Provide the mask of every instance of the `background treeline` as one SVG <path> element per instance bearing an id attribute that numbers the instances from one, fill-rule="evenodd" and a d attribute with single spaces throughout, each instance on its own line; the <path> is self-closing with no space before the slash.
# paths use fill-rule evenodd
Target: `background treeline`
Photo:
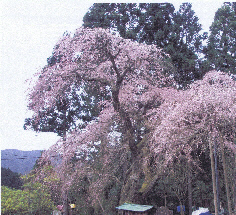
<path id="1" fill-rule="evenodd" d="M 202 78 L 205 73 L 211 69 L 215 69 L 227 72 L 236 73 L 235 64 L 235 14 L 236 2 L 226 3 L 216 12 L 214 20 L 210 28 L 210 34 L 208 38 L 208 32 L 202 32 L 202 27 L 197 16 L 192 8 L 191 3 L 183 3 L 177 12 L 172 4 L 168 3 L 162 3 L 158 4 L 154 3 L 131 4 L 126 4 L 122 3 L 118 4 L 94 4 L 84 17 L 84 26 L 91 28 L 99 27 L 106 28 L 117 33 L 124 38 L 133 40 L 141 43 L 154 44 L 162 48 L 166 53 L 170 55 L 172 64 L 174 65 L 176 70 L 174 75 L 181 88 L 195 80 Z"/>
<path id="2" fill-rule="evenodd" d="M 19 173 L 13 172 L 8 168 L 8 169 L 1 167 L 1 185 L 3 186 L 7 186 L 11 188 L 20 189 L 23 184 L 23 182 L 21 178 L 21 175 Z"/>

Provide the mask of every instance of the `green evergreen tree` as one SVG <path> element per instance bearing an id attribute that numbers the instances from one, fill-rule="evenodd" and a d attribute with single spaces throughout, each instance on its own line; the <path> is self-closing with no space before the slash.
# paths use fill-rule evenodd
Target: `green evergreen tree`
<path id="1" fill-rule="evenodd" d="M 172 32 L 172 26 L 173 22 L 174 12 L 175 9 L 173 5 L 169 3 L 162 3 L 158 4 L 154 3 L 143 3 L 139 5 L 140 14 L 138 23 L 140 27 L 140 35 L 138 39 L 138 42 L 144 42 L 148 44 L 155 44 L 159 47 L 164 48 L 169 44 L 170 40 L 170 36 Z"/>
<path id="2" fill-rule="evenodd" d="M 26 130 L 31 129 L 38 132 L 52 132 L 56 133 L 61 137 L 65 136 L 66 132 L 72 129 L 83 128 L 87 123 L 96 118 L 101 108 L 97 105 L 101 99 L 102 99 L 106 96 L 107 92 L 100 92 L 99 94 L 99 89 L 96 87 L 92 88 L 84 85 L 80 82 L 78 77 L 78 81 L 66 92 L 66 96 L 62 99 L 58 98 L 55 105 L 52 107 L 47 107 L 41 110 L 38 117 L 33 116 L 25 119 L 25 122 L 23 128 Z M 47 59 L 48 65 L 46 66 L 53 66 L 56 62 L 60 62 L 60 57 L 55 57 L 53 56 Z M 48 86 L 48 90 L 50 90 L 50 83 Z"/>
<path id="3" fill-rule="evenodd" d="M 102 27 L 100 28 L 110 29 L 113 31 L 118 32 L 123 38 L 134 39 L 132 40 L 137 40 L 138 32 L 140 31 L 140 27 L 138 24 L 138 20 L 141 13 L 140 9 L 138 8 L 137 4 L 131 3 L 126 4 L 124 3 L 95 3 L 85 15 L 83 19 L 83 25 L 84 27 L 95 28 Z"/>
<path id="4" fill-rule="evenodd" d="M 194 80 L 199 79 L 204 75 L 204 71 L 200 67 L 202 60 L 200 56 L 203 50 L 203 46 L 202 42 L 207 38 L 207 34 L 205 31 L 202 35 L 200 32 L 202 29 L 201 24 L 198 22 L 199 20 L 195 13 L 192 9 L 192 5 L 189 3 L 183 3 L 180 7 L 179 11 L 176 12 L 173 18 L 172 32 L 170 41 L 172 42 L 167 46 L 165 50 L 171 55 L 173 63 L 177 69 L 177 73 L 176 78 L 178 82 L 184 85 Z"/>
<path id="5" fill-rule="evenodd" d="M 234 74 L 236 73 L 236 45 L 235 47 L 236 41 L 236 11 L 235 13 L 236 3 L 225 3 L 221 8 L 219 8 L 215 14 L 214 21 L 210 28 L 210 32 L 211 32 L 209 37 L 206 56 L 212 67 L 216 69 L 221 71 L 230 72 Z"/>
<path id="6" fill-rule="evenodd" d="M 108 28 L 112 31 L 119 33 L 121 37 L 131 39 L 141 43 L 154 44 L 163 49 L 171 57 L 171 61 L 176 68 L 173 74 L 180 87 L 184 87 L 193 80 L 201 78 L 205 71 L 202 68 L 202 62 L 200 55 L 203 49 L 202 41 L 208 37 L 206 33 L 201 34 L 200 32 L 202 29 L 197 17 L 192 9 L 192 5 L 189 3 L 182 4 L 179 10 L 176 13 L 173 5 L 169 3 L 157 3 L 123 4 L 104 4 L 94 4 L 86 14 L 83 19 L 84 23 L 84 27 L 88 27 L 93 28 L 97 27 Z"/>

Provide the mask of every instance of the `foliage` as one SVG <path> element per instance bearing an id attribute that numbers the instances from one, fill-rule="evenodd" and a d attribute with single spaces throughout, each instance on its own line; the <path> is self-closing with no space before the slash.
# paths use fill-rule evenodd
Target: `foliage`
<path id="1" fill-rule="evenodd" d="M 227 72 L 236 73 L 236 57 L 235 53 L 236 51 L 235 45 L 236 41 L 236 22 L 235 7 L 235 3 L 225 3 L 222 7 L 218 9 L 215 15 L 214 20 L 210 28 L 211 33 L 209 37 L 207 49 L 207 58 L 210 63 L 215 69 Z"/>
<path id="2" fill-rule="evenodd" d="M 202 41 L 208 37 L 206 33 L 201 34 L 200 32 L 202 29 L 194 12 L 190 3 L 183 3 L 180 8 L 176 13 L 173 5 L 169 3 L 142 3 L 138 4 L 124 3 L 111 4 L 105 3 L 99 3 L 93 5 L 84 17 L 84 27 L 94 28 L 99 27 L 111 29 L 111 32 L 117 32 L 121 37 L 131 39 L 141 43 L 154 44 L 161 48 L 170 55 L 171 61 L 175 67 L 176 72 L 172 71 L 178 84 L 182 87 L 194 80 L 202 78 L 204 74 L 202 60 L 199 55 L 203 49 Z"/>
<path id="3" fill-rule="evenodd" d="M 234 142 L 235 134 L 236 134 L 235 129 L 235 81 L 230 78 L 229 76 L 219 72 L 209 72 L 202 81 L 196 82 L 192 85 L 190 89 L 184 92 L 184 101 L 182 98 L 165 118 L 157 128 L 153 141 L 156 144 L 152 147 L 154 152 L 156 150 L 155 154 L 161 154 L 162 160 L 165 153 L 165 160 L 171 163 L 172 159 L 173 153 L 179 156 L 182 154 L 186 156 L 190 160 L 192 160 L 191 155 L 193 149 L 196 149 L 202 146 L 210 145 L 212 141 L 216 142 L 220 145 L 227 148 L 230 152 L 235 154 L 236 150 Z"/>
<path id="4" fill-rule="evenodd" d="M 39 159 L 38 162 L 37 167 L 33 170 L 27 175 L 23 176 L 22 178 L 24 182 L 24 187 L 30 186 L 36 183 L 40 183 L 41 184 L 44 191 L 50 195 L 50 199 L 54 202 L 55 205 L 61 204 L 61 195 L 60 190 L 61 182 L 55 170 L 52 165 L 51 165 L 47 163 L 43 165 L 41 163 Z M 54 158 L 54 161 L 58 159 L 60 159 L 60 157 L 56 158 Z M 58 165 L 58 163 L 54 163 L 54 165 Z M 40 173 L 40 174 L 37 173 L 41 172 Z"/>
<path id="5" fill-rule="evenodd" d="M 10 189 L 10 188 L 3 186 L 1 188 L 1 213 L 4 214 L 15 214 L 13 213 L 22 214 L 26 214 L 28 211 L 28 194 L 26 191 Z"/>
<path id="6" fill-rule="evenodd" d="M 54 207 L 49 195 L 43 191 L 41 184 L 37 183 L 33 184 L 28 184 L 24 186 L 26 188 L 23 190 L 19 190 L 11 189 L 7 187 L 3 186 L 1 188 L 1 212 L 3 215 L 16 214 L 47 214 L 51 213 Z"/>
<path id="7" fill-rule="evenodd" d="M 62 99 L 58 99 L 53 107 L 45 107 L 39 112 L 37 117 L 33 116 L 25 119 L 24 130 L 31 129 L 38 132 L 52 132 L 57 133 L 60 137 L 64 136 L 66 132 L 75 129 L 81 129 L 89 122 L 95 118 L 98 114 L 99 110 L 96 104 L 104 97 L 104 93 L 98 91 L 96 87 L 91 88 L 88 86 L 77 85 L 76 81 L 66 93 L 66 96 Z M 48 67 L 54 66 L 56 62 L 48 64 Z"/>
<path id="8" fill-rule="evenodd" d="M 101 4 L 95 4 L 90 8 L 89 12 L 86 13 L 83 19 L 84 23 L 84 27 L 95 28 L 99 28 L 99 27 L 107 29 L 111 29 L 118 32 L 121 36 L 122 37 L 126 39 L 135 39 L 137 38 L 137 34 L 140 30 L 140 26 L 136 25 L 137 19 L 141 11 L 137 8 L 137 4 L 129 3 L 130 4 L 118 3 L 114 3 L 106 4 L 108 3 L 103 3 Z"/>
<path id="9" fill-rule="evenodd" d="M 8 168 L 8 169 L 1 167 L 1 184 L 2 186 L 6 186 L 10 188 L 20 189 L 23 184 L 23 183 L 20 177 L 20 174 L 13 172 Z"/>
<path id="10" fill-rule="evenodd" d="M 183 3 L 180 7 L 178 11 L 174 14 L 173 21 L 172 30 L 170 38 L 171 43 L 168 44 L 165 49 L 167 53 L 171 54 L 172 61 L 177 69 L 176 79 L 178 83 L 184 86 L 189 83 L 195 80 L 201 79 L 205 73 L 205 72 L 201 66 L 202 64 L 201 54 L 203 50 L 203 46 L 202 42 L 207 38 L 207 32 L 200 33 L 202 29 L 201 24 L 198 22 L 199 20 L 195 13 L 192 9 L 192 5 L 189 3 Z"/>
<path id="11" fill-rule="evenodd" d="M 165 206 L 165 203 L 168 208 L 172 210 L 176 210 L 176 206 L 179 205 L 186 205 L 188 187 L 188 181 L 187 183 L 188 178 L 187 174 L 188 174 L 187 164 L 184 157 L 183 157 L 178 160 L 176 159 L 173 165 L 173 167 L 167 168 L 158 176 L 158 178 L 152 188 L 148 194 L 147 198 L 149 202 L 148 203 L 156 206 L 157 207 Z M 159 199 L 158 201 L 155 199 Z"/>
<path id="12" fill-rule="evenodd" d="M 235 87 L 236 83 L 231 77 L 221 72 L 212 71 L 212 72 L 207 73 L 202 81 L 195 81 L 189 90 L 180 92 L 179 100 L 171 111 L 167 114 L 158 127 L 157 127 L 153 137 L 153 142 L 155 142 L 155 148 L 156 152 L 159 152 L 159 146 L 161 151 L 164 149 L 169 150 L 173 145 L 167 143 L 175 143 L 175 150 L 177 154 L 183 152 L 190 157 L 191 153 L 190 147 L 194 146 L 197 148 L 206 141 L 206 134 L 218 140 L 220 144 L 223 144 L 219 137 L 223 137 L 225 146 L 227 147 L 235 153 L 235 147 L 234 143 L 235 133 L 235 92 L 236 88 Z M 172 125 L 167 127 L 166 125 Z"/>

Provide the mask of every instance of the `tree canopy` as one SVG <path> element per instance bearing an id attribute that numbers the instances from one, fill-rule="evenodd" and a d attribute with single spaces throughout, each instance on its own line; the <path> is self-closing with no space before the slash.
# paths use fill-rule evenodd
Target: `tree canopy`
<path id="1" fill-rule="evenodd" d="M 83 29 L 79 29 L 77 33 L 71 39 L 70 35 L 66 35 L 56 46 L 54 51 L 57 56 L 59 52 L 62 56 L 60 63 L 56 64 L 52 67 L 45 67 L 36 84 L 35 89 L 30 94 L 30 99 L 29 107 L 34 111 L 36 115 L 44 108 L 53 106 L 58 99 L 62 99 L 67 96 L 67 92 L 73 84 L 75 80 L 81 83 L 85 82 L 91 86 L 98 82 L 100 87 L 103 90 L 109 89 L 111 95 L 110 99 L 103 101 L 107 105 L 103 104 L 103 112 L 109 108 L 111 112 L 108 116 L 113 117 L 114 111 L 118 112 L 121 119 L 132 133 L 134 132 L 132 127 L 130 115 L 141 110 L 145 113 L 148 109 L 148 103 L 150 98 L 151 102 L 159 94 L 153 89 L 173 84 L 168 76 L 168 70 L 163 71 L 163 64 L 166 63 L 162 60 L 161 51 L 154 46 L 149 46 L 144 44 L 140 44 L 114 36 L 106 30 L 98 29 L 93 30 Z M 137 94 L 136 99 L 130 98 L 131 93 Z M 131 149 L 134 144 L 130 143 Z M 144 96 L 148 100 L 144 101 Z"/>
<path id="2" fill-rule="evenodd" d="M 104 213 L 113 205 L 127 201 L 143 202 L 165 170 L 174 166 L 175 160 L 181 156 L 189 165 L 197 168 L 199 165 L 198 160 L 194 158 L 194 150 L 200 148 L 204 151 L 212 140 L 217 141 L 231 152 L 235 153 L 235 101 L 236 91 L 235 82 L 227 75 L 220 72 L 213 71 L 205 75 L 203 79 L 192 84 L 188 90 L 176 90 L 176 84 L 171 71 L 172 67 L 165 58 L 162 50 L 157 48 L 155 44 L 149 45 L 140 43 L 114 35 L 107 30 L 99 28 L 90 29 L 86 28 L 79 28 L 74 35 L 65 35 L 56 45 L 53 52 L 55 56 L 61 56 L 60 61 L 44 67 L 29 94 L 29 108 L 34 111 L 36 119 L 42 110 L 54 107 L 57 102 L 66 98 L 71 88 L 75 83 L 92 87 L 97 87 L 102 92 L 106 92 L 108 96 L 99 101 L 100 112 L 97 118 L 89 123 L 84 129 L 71 131 L 65 140 L 56 144 L 43 154 L 41 165 L 54 162 L 55 170 L 62 183 L 62 190 L 69 195 L 70 187 L 81 185 L 78 189 L 97 210 Z M 107 202 L 112 193 L 115 194 L 107 207 Z M 56 163 L 54 158 L 61 155 L 61 161 Z M 174 176 L 179 174 L 175 171 Z"/>

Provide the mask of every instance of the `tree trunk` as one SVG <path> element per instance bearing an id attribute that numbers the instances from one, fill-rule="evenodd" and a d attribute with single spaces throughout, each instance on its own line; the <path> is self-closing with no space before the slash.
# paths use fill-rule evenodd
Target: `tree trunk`
<path id="1" fill-rule="evenodd" d="M 180 206 L 180 215 L 184 215 L 184 209 L 183 211 L 184 207 L 183 209 L 183 204 L 179 197 L 177 196 L 179 200 Z"/>
<path id="2" fill-rule="evenodd" d="M 234 196 L 234 214 L 236 215 L 236 155 L 234 155 L 234 182 L 233 180 L 234 186 L 234 190 L 233 188 L 234 192 L 233 190 Z"/>
<path id="3" fill-rule="evenodd" d="M 228 172 L 227 169 L 225 157 L 224 146 L 223 147 L 223 143 L 222 141 L 221 146 L 222 158 L 223 168 L 224 176 L 226 191 L 227 199 L 228 207 L 229 215 L 232 215 L 231 204 L 230 195 L 229 186 L 227 172 Z"/>
<path id="4" fill-rule="evenodd" d="M 120 202 L 118 203 L 122 204 L 126 202 L 130 202 L 141 203 L 142 201 L 142 196 L 140 192 L 139 194 L 140 186 L 140 177 L 141 165 L 138 158 L 137 157 L 135 161 L 132 160 L 132 165 L 130 171 L 128 169 L 128 172 L 122 188 L 120 196 Z"/>
<path id="5" fill-rule="evenodd" d="M 220 207 L 219 192 L 219 180 L 218 167 L 217 152 L 218 148 L 217 150 L 217 144 L 215 140 L 214 142 L 214 152 L 215 166 L 215 170 L 216 186 L 217 202 L 217 207 L 218 211 L 220 211 Z"/>
<path id="6" fill-rule="evenodd" d="M 215 215 L 218 215 L 219 214 L 217 204 L 217 200 L 216 185 L 215 171 L 214 158 L 212 146 L 212 141 L 210 136 L 209 139 L 209 145 L 210 153 L 211 165 L 212 177 L 213 187 L 214 201 L 215 211 Z"/>
<path id="7" fill-rule="evenodd" d="M 188 163 L 188 201 L 189 211 L 189 215 L 193 214 L 192 213 L 192 172 L 190 163 Z"/>
<path id="8" fill-rule="evenodd" d="M 65 150 L 65 148 L 67 131 L 66 126 L 67 122 L 66 121 L 66 113 L 67 109 L 65 105 L 65 108 L 63 110 L 63 146 Z M 64 211 L 63 215 L 69 215 L 69 210 L 68 195 L 68 191 L 63 191 L 65 192 L 63 196 L 63 211 Z M 62 179 L 64 182 L 65 184 L 67 179 L 66 177 L 66 174 L 64 174 Z"/>
<path id="9" fill-rule="evenodd" d="M 165 209 L 167 206 L 167 195 L 164 196 L 165 200 Z"/>
<path id="10" fill-rule="evenodd" d="M 68 196 L 66 192 L 63 197 L 63 215 L 69 215 L 69 211 Z"/>

